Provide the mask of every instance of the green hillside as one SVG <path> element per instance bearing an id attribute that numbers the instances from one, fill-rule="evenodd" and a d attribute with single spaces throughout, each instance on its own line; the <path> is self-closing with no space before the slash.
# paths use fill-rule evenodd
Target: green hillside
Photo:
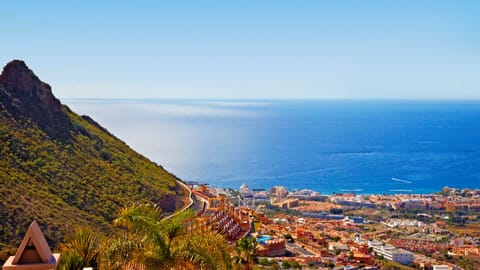
<path id="1" fill-rule="evenodd" d="M 146 158 L 134 151 L 87 116 L 79 116 L 60 103 L 51 93 L 50 86 L 40 81 L 22 61 L 11 61 L 4 69 L 0 78 L 0 249 L 18 245 L 31 220 L 37 220 L 51 245 L 61 242 L 79 226 L 87 226 L 103 232 L 110 232 L 112 221 L 121 207 L 136 202 L 155 202 L 166 212 L 174 211 L 184 204 L 186 191 L 176 184 L 174 176 Z"/>

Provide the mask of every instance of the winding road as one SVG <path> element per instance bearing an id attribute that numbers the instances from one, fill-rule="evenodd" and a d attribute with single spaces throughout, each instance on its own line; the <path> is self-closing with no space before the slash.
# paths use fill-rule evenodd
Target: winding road
<path id="1" fill-rule="evenodd" d="M 164 218 L 163 219 L 163 220 L 167 220 L 184 211 L 192 206 L 194 202 L 192 196 L 192 191 L 186 184 L 179 180 L 176 180 L 177 183 L 182 186 L 187 190 L 189 191 L 188 200 L 189 198 L 189 203 L 187 204 L 181 209 L 175 212 Z"/>

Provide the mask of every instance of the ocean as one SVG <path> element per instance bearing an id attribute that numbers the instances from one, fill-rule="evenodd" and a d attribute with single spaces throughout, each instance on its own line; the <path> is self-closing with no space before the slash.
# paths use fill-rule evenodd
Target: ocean
<path id="1" fill-rule="evenodd" d="M 100 99 L 67 99 L 66 103 L 73 111 L 90 116 L 131 147 L 186 181 L 200 181 L 215 186 L 238 189 L 245 182 L 252 188 L 269 188 L 276 185 L 283 185 L 290 189 L 313 189 L 324 194 L 353 192 L 358 194 L 427 193 L 438 191 L 445 186 L 461 188 L 480 188 L 480 102 L 444 101 L 329 101 L 323 100 L 305 101 L 195 100 L 122 100 Z"/>

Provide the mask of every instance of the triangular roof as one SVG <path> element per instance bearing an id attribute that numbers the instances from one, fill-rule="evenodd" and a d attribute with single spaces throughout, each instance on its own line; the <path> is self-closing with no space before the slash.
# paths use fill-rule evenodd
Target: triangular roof
<path id="1" fill-rule="evenodd" d="M 9 257 L 1 269 L 7 270 L 12 269 L 24 270 L 23 269 L 35 270 L 54 269 L 59 261 L 60 254 L 53 254 L 37 222 L 33 221 L 30 225 L 21 243 L 16 252 L 15 256 Z"/>
<path id="2" fill-rule="evenodd" d="M 37 222 L 33 221 L 30 225 L 14 257 L 13 264 L 17 264 L 22 263 L 22 258 L 25 251 L 27 247 L 33 246 L 41 261 L 35 263 L 46 263 L 50 262 L 53 257 L 52 252 Z"/>

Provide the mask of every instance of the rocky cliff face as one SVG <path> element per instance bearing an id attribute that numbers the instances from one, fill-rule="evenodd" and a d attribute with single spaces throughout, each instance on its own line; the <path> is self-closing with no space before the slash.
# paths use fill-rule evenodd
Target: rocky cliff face
<path id="1" fill-rule="evenodd" d="M 67 115 L 62 110 L 62 106 L 59 100 L 52 94 L 51 87 L 47 84 L 41 81 L 27 66 L 23 61 L 15 60 L 7 64 L 4 68 L 0 78 L 0 102 L 10 114 L 19 116 L 25 120 L 31 119 L 53 139 L 66 140 L 70 139 L 70 133 L 73 129 L 73 126 Z"/>

